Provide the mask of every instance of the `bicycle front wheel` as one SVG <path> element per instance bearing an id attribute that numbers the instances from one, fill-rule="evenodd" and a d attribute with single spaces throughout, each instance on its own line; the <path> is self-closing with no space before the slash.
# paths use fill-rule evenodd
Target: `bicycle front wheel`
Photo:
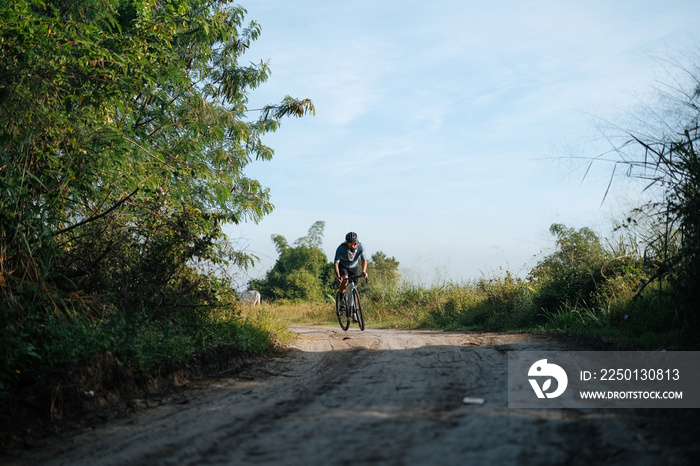
<path id="1" fill-rule="evenodd" d="M 355 288 L 353 291 L 353 298 L 355 302 L 355 309 L 357 316 L 357 320 L 361 331 L 364 331 L 365 327 L 365 324 L 363 310 L 360 300 L 360 295 Z"/>
<path id="2" fill-rule="evenodd" d="M 345 309 L 344 302 L 344 296 L 338 291 L 336 294 L 336 312 L 339 323 L 341 328 L 345 331 L 348 329 L 350 321 L 349 311 Z"/>

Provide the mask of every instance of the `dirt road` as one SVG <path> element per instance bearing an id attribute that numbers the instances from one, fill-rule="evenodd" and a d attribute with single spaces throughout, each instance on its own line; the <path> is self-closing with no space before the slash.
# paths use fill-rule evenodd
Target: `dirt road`
<path id="1" fill-rule="evenodd" d="M 345 332 L 331 327 L 298 327 L 300 338 L 289 355 L 232 373 L 207 386 L 179 393 L 168 403 L 55 443 L 42 450 L 15 460 L 10 464 L 101 465 L 226 465 L 230 464 L 303 465 L 360 464 L 413 465 L 515 464 L 589 464 L 595 462 L 618 464 L 690 464 L 698 453 L 696 421 L 680 410 L 519 410 L 507 408 L 507 351 L 529 349 L 579 349 L 554 338 L 528 335 L 471 334 L 419 331 L 375 330 Z M 485 398 L 484 405 L 464 405 L 464 396 Z"/>

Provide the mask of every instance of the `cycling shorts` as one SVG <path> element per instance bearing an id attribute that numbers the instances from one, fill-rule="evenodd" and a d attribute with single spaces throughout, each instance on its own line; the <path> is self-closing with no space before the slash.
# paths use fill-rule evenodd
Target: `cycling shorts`
<path id="1" fill-rule="evenodd" d="M 351 268 L 347 268 L 339 264 L 339 269 L 340 275 L 341 277 L 346 276 L 355 278 L 353 280 L 356 285 L 360 275 L 358 273 L 358 267 Z"/>

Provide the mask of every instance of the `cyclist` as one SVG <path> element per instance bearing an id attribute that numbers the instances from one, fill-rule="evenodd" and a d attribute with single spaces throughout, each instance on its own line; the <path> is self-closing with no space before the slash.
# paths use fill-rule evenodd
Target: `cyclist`
<path id="1" fill-rule="evenodd" d="M 358 263 L 362 268 L 362 277 L 367 278 L 367 263 L 363 246 L 359 241 L 355 232 L 349 232 L 345 238 L 345 242 L 338 246 L 335 256 L 334 265 L 336 276 L 340 284 L 340 293 L 344 294 L 349 281 L 349 275 L 354 276 L 356 282 L 358 275 Z"/>

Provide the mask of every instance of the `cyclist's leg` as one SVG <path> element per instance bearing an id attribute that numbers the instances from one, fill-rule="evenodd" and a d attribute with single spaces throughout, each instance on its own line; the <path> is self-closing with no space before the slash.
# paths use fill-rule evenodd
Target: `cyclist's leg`
<path id="1" fill-rule="evenodd" d="M 345 293 L 347 286 L 349 282 L 349 276 L 357 275 L 356 274 L 357 269 L 348 269 L 340 265 L 339 270 L 341 277 L 341 281 L 339 290 L 341 294 Z"/>
<path id="2" fill-rule="evenodd" d="M 356 292 L 355 288 L 353 286 L 348 295 L 350 311 L 351 315 L 349 316 L 352 318 L 353 322 L 357 322 L 357 310 L 356 303 L 353 298 L 353 297 Z"/>
<path id="3" fill-rule="evenodd" d="M 349 326 L 349 322 L 350 320 L 346 310 L 345 301 L 345 296 L 338 291 L 336 295 L 336 310 L 337 318 L 339 322 L 342 329 L 347 330 Z"/>

